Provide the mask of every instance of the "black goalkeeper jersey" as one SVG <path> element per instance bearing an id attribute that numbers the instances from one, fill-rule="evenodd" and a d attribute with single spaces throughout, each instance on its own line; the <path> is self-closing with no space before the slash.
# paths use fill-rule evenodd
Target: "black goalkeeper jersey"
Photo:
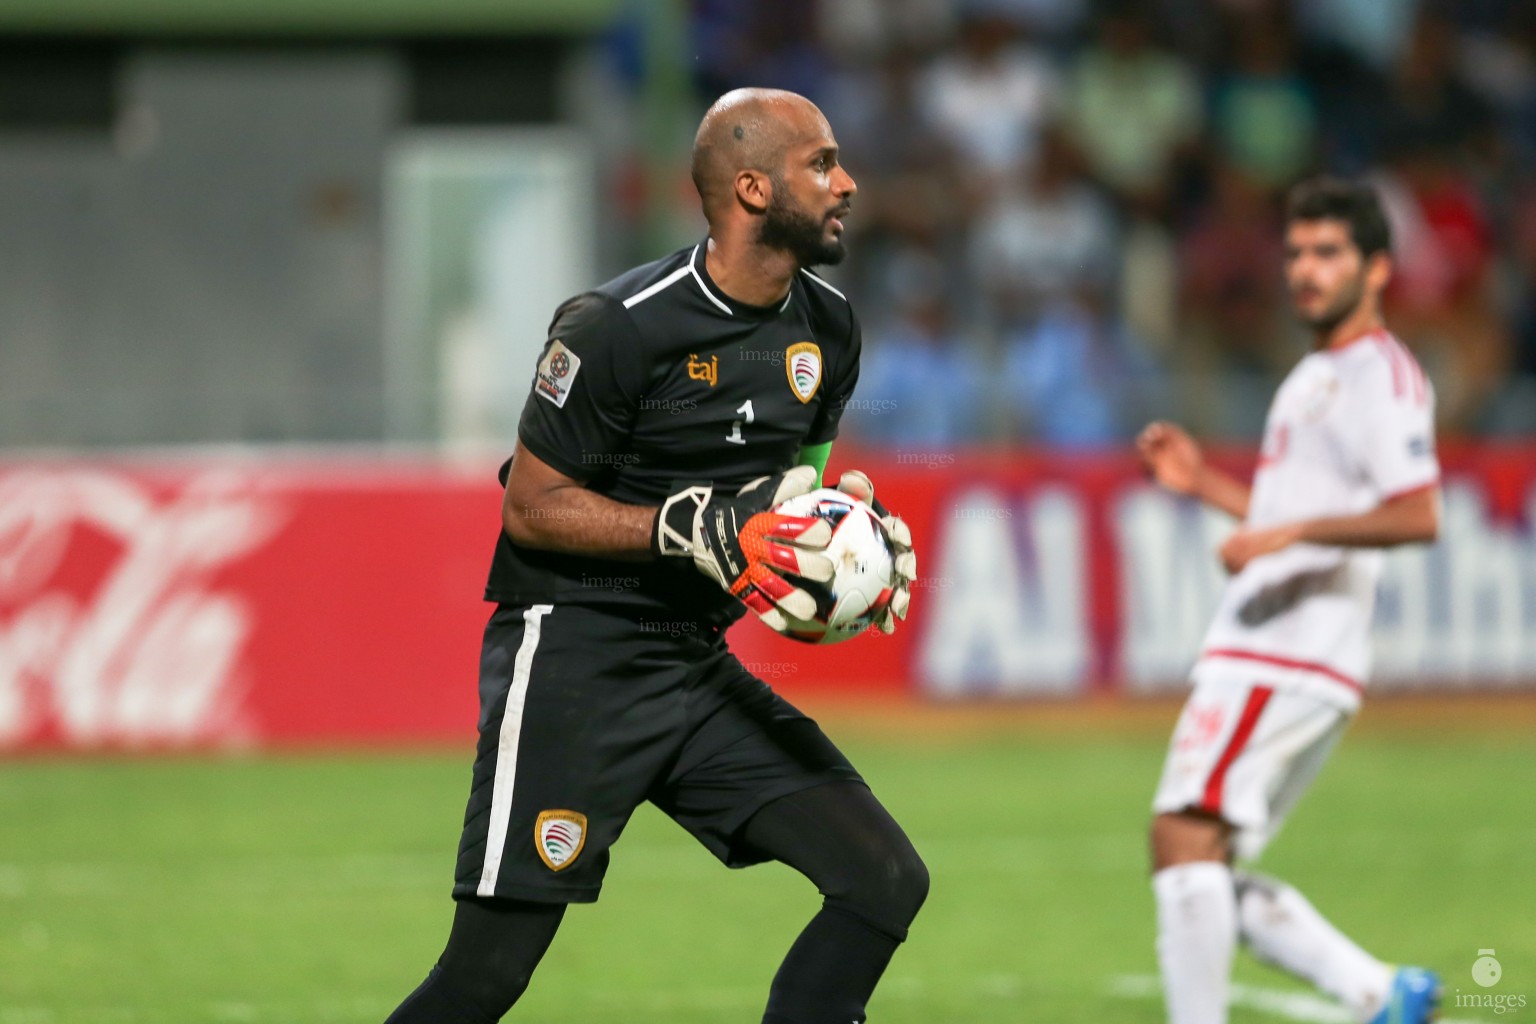
<path id="1" fill-rule="evenodd" d="M 745 305 L 726 296 L 706 275 L 703 243 L 636 268 L 557 309 L 521 415 L 518 438 L 529 451 L 563 474 L 616 501 L 653 507 L 690 484 L 709 483 L 732 491 L 755 478 L 794 466 L 800 447 L 831 441 L 859 376 L 860 327 L 845 296 L 808 270 L 795 275 L 788 297 L 770 308 Z M 743 606 L 685 559 L 632 562 L 530 549 L 516 544 L 503 531 L 498 540 L 486 591 L 486 599 L 511 603 L 573 602 L 627 606 L 640 616 L 724 623 L 741 616 Z M 511 460 L 500 471 L 504 483 Z"/>

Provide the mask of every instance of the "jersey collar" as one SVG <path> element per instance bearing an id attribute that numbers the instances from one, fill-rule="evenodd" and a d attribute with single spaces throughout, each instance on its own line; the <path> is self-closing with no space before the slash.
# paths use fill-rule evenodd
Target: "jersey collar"
<path id="1" fill-rule="evenodd" d="M 1337 353 L 1353 346 L 1362 341 L 1379 337 L 1384 338 L 1390 336 L 1384 326 L 1375 326 L 1361 331 L 1345 339 L 1316 350 L 1325 353 Z"/>
<path id="2" fill-rule="evenodd" d="M 726 315 L 748 319 L 772 319 L 787 309 L 793 298 L 796 285 L 793 279 L 788 293 L 782 302 L 768 306 L 759 306 L 743 303 L 725 294 L 710 278 L 701 251 L 708 242 L 695 245 L 689 256 L 689 267 L 698 286 L 709 300 Z"/>

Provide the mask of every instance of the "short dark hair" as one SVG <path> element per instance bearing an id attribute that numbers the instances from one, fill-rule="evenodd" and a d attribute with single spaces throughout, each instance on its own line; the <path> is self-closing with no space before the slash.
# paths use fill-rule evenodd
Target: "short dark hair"
<path id="1" fill-rule="evenodd" d="M 1391 254 L 1391 229 L 1374 187 L 1364 182 L 1322 176 L 1303 181 L 1292 188 L 1287 198 L 1286 223 L 1327 219 L 1343 221 L 1348 225 L 1352 240 L 1364 258 L 1379 253 Z"/>

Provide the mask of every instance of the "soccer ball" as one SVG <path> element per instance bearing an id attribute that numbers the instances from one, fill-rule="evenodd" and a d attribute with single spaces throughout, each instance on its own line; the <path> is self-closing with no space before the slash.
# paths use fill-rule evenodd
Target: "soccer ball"
<path id="1" fill-rule="evenodd" d="M 786 637 L 809 644 L 834 644 L 853 638 L 870 625 L 890 605 L 895 583 L 893 557 L 886 533 L 874 511 L 866 504 L 836 489 L 822 488 L 783 502 L 774 511 L 783 515 L 824 518 L 833 528 L 833 536 L 824 553 L 835 563 L 833 580 L 823 583 L 786 573 L 786 578 L 809 593 L 816 601 L 816 613 L 811 620 L 790 617 Z"/>

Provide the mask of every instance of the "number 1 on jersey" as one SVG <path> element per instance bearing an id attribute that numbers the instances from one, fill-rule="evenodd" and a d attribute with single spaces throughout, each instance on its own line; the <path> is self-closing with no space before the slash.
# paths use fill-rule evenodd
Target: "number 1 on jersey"
<path id="1" fill-rule="evenodd" d="M 729 443 L 746 444 L 741 432 L 744 421 L 748 425 L 754 421 L 755 415 L 752 404 L 753 400 L 749 399 L 735 411 L 745 418 L 733 421 L 731 432 L 726 439 Z"/>

